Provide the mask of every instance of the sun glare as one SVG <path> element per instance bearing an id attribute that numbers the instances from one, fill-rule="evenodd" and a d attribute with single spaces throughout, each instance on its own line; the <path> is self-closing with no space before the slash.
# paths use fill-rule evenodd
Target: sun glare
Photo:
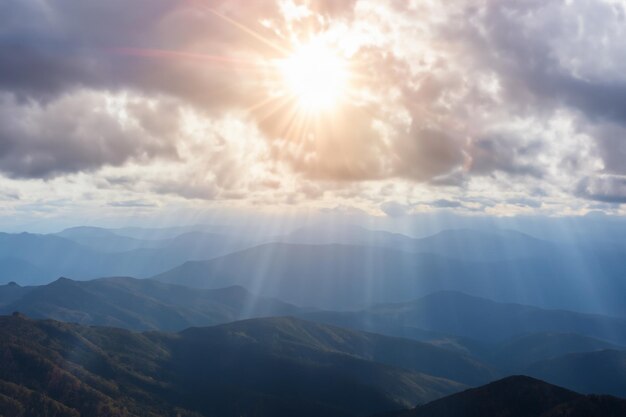
<path id="1" fill-rule="evenodd" d="M 310 111 L 318 111 L 330 109 L 337 105 L 346 92 L 349 76 L 347 60 L 331 48 L 320 42 L 315 42 L 298 47 L 288 58 L 279 61 L 279 68 L 289 94 L 293 95 L 301 107 Z"/>

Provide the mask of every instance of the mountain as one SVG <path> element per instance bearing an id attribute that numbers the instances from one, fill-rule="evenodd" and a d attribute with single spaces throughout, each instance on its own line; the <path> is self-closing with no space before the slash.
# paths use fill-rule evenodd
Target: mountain
<path id="1" fill-rule="evenodd" d="M 62 237 L 97 251 L 110 252 L 121 252 L 142 249 L 156 248 L 161 246 L 162 242 L 158 240 L 141 239 L 120 235 L 109 229 L 93 227 L 80 226 L 66 229 L 56 234 L 56 236 Z"/>
<path id="2" fill-rule="evenodd" d="M 74 281 L 67 279 L 60 279 L 48 285 L 39 287 L 20 287 L 13 285 L 0 288 L 0 299 L 14 299 L 9 303 L 0 304 L 0 313 L 8 314 L 16 310 L 34 318 L 46 318 L 83 324 L 113 326 L 136 330 L 179 330 L 193 326 L 206 326 L 237 321 L 245 318 L 275 316 L 299 313 L 299 309 L 294 306 L 271 299 L 255 297 L 239 286 L 215 290 L 198 290 L 153 281 L 128 278 L 107 278 L 90 281 Z M 472 385 L 484 383 L 497 377 L 495 370 L 468 356 L 428 344 L 406 339 L 396 338 L 333 328 L 332 335 L 328 335 L 328 326 L 304 322 L 297 325 L 306 329 L 307 333 L 327 342 L 340 333 L 343 337 L 341 345 L 336 339 L 333 346 L 323 346 L 327 350 L 340 351 L 345 354 L 446 378 Z M 257 327 L 268 328 L 267 321 L 253 323 Z M 19 297 L 14 294 L 16 289 L 21 289 Z M 275 330 L 266 334 L 277 334 Z"/>
<path id="3" fill-rule="evenodd" d="M 32 287 L 23 287 L 13 281 L 5 285 L 0 285 L 0 309 L 6 307 L 4 306 L 10 305 L 21 298 L 27 293 L 31 291 Z"/>
<path id="4" fill-rule="evenodd" d="M 434 235 L 416 240 L 413 251 L 418 252 L 431 252 L 454 258 L 475 261 L 499 261 L 519 259 L 537 258 L 541 259 L 550 257 L 550 255 L 560 249 L 556 244 L 530 236 L 520 232 L 509 230 L 480 231 L 468 229 L 458 229 L 454 230 L 444 230 Z"/>
<path id="5" fill-rule="evenodd" d="M 380 298 L 394 298 L 428 289 L 437 283 L 426 280 L 420 282 L 414 279 L 419 275 L 428 276 L 427 271 L 436 269 L 437 265 L 455 268 L 445 260 L 435 255 L 415 255 L 383 248 L 337 245 L 298 245 L 276 243 L 263 245 L 211 260 L 199 262 L 189 262 L 153 278 L 161 281 L 203 288 L 215 288 L 227 285 L 241 285 L 254 291 L 261 291 L 266 295 L 274 296 L 299 305 L 313 305 L 326 308 L 347 308 L 359 306 Z M 389 277 L 386 281 L 382 283 L 382 277 Z"/>
<path id="6" fill-rule="evenodd" d="M 5 282 L 15 281 L 24 284 L 33 284 L 48 280 L 56 271 L 81 259 L 93 259 L 96 254 L 76 243 L 60 237 L 49 235 L 41 235 L 26 233 L 14 234 L 0 233 L 0 257 L 5 260 L 0 271 L 0 279 Z M 46 266 L 54 266 L 51 272 Z M 11 261 L 7 265 L 7 259 Z"/>
<path id="7" fill-rule="evenodd" d="M 273 346 L 287 341 L 294 345 L 311 347 L 326 352 L 335 352 L 362 359 L 456 381 L 470 385 L 478 385 L 495 379 L 497 375 L 495 370 L 468 356 L 428 344 L 406 339 L 384 336 L 376 334 L 349 330 L 287 317 L 242 320 L 225 326 L 229 332 L 244 334 L 262 344 Z"/>
<path id="8" fill-rule="evenodd" d="M 454 259 L 433 253 L 414 253 L 386 248 L 348 245 L 309 245 L 274 243 L 258 246 L 206 261 L 190 262 L 153 277 L 161 281 L 203 288 L 217 288 L 230 285 L 241 285 L 254 291 L 300 305 L 309 305 L 332 310 L 361 308 L 376 303 L 407 301 L 436 291 L 453 290 L 502 301 L 513 301 L 553 308 L 565 308 L 575 310 L 620 313 L 625 309 L 621 294 L 626 293 L 626 282 L 622 279 L 626 271 L 626 264 L 622 263 L 623 255 L 600 262 L 603 266 L 586 270 L 576 262 L 561 258 L 513 260 L 504 260 L 497 262 L 482 262 Z M 594 282 L 596 292 L 594 297 L 588 297 L 590 279 Z"/>
<path id="9" fill-rule="evenodd" d="M 31 263 L 21 259 L 12 257 L 0 259 L 0 282 L 9 282 L 13 281 L 30 282 L 44 280 L 48 274 L 42 269 L 36 266 Z"/>
<path id="10" fill-rule="evenodd" d="M 526 373 L 544 379 L 552 383 L 563 385 L 580 392 L 589 393 L 606 393 L 626 398 L 626 351 L 608 350 L 574 353 L 561 356 L 534 363 L 527 368 Z"/>
<path id="11" fill-rule="evenodd" d="M 350 338 L 341 329 L 324 328 L 293 319 L 260 319 L 206 328 L 192 328 L 176 334 L 152 332 L 142 334 L 113 328 L 89 327 L 52 321 L 38 321 L 15 315 L 0 318 L 0 353 L 4 361 L 0 371 L 0 410 L 12 410 L 10 415 L 36 417 L 53 415 L 64 416 L 91 415 L 105 416 L 258 417 L 324 416 L 337 417 L 365 416 L 434 399 L 464 388 L 462 384 L 352 356 L 336 349 Z"/>
<path id="12" fill-rule="evenodd" d="M 431 294 L 411 302 L 401 303 L 380 304 L 364 310 L 349 312 L 313 312 L 303 314 L 307 319 L 345 327 L 404 337 L 420 339 L 420 334 L 427 331 L 467 338 L 487 342 L 503 342 L 507 339 L 530 333 L 552 332 L 557 333 L 572 333 L 620 344 L 626 344 L 626 323 L 625 319 L 560 310 L 551 310 L 516 304 L 495 302 L 490 300 L 461 293 L 444 291 Z"/>
<path id="13" fill-rule="evenodd" d="M 336 310 L 361 308 L 376 303 L 407 301 L 435 291 L 452 290 L 503 301 L 613 315 L 626 316 L 626 309 L 620 295 L 626 292 L 624 254 L 618 246 L 582 247 L 544 241 L 519 232 L 505 230 L 477 231 L 468 229 L 448 230 L 420 239 L 391 233 L 347 226 L 330 229 L 302 229 L 289 235 L 274 237 L 277 243 L 266 243 L 270 237 L 240 227 L 232 230 L 199 226 L 167 229 L 109 229 L 86 227 L 67 229 L 55 235 L 27 234 L 0 234 L 0 284 L 14 281 L 22 285 L 36 285 L 50 282 L 60 276 L 83 280 L 109 276 L 157 277 L 166 282 L 208 288 L 241 285 L 263 294 L 297 304 Z M 591 285 L 595 296 L 589 297 Z"/>
<path id="14" fill-rule="evenodd" d="M 160 240 L 174 238 L 183 234 L 193 232 L 201 232 L 225 234 L 231 234 L 231 228 L 227 226 L 211 225 L 198 224 L 194 225 L 161 227 L 132 227 L 134 226 L 109 229 L 117 235 L 129 237 L 144 240 Z"/>
<path id="15" fill-rule="evenodd" d="M 34 267 L 35 273 L 21 273 L 17 276 L 6 270 L 0 270 L 0 277 L 4 282 L 15 281 L 23 285 L 35 285 L 49 282 L 62 275 L 78 279 L 85 279 L 123 274 L 143 276 L 162 271 L 182 261 L 179 257 L 174 259 L 163 256 L 157 257 L 154 253 L 143 249 L 129 252 L 109 253 L 100 252 L 63 237 L 52 235 L 45 235 L 25 233 L 13 234 L 0 233 L 0 256 L 7 258 L 17 259 Z"/>
<path id="16" fill-rule="evenodd" d="M 66 229 L 55 235 L 66 238 L 93 250 L 108 253 L 115 253 L 128 252 L 153 254 L 154 258 L 162 257 L 171 258 L 180 263 L 188 260 L 207 259 L 259 244 L 259 240 L 250 238 L 245 235 L 236 236 L 225 234 L 211 233 L 204 231 L 192 231 L 185 228 L 172 229 L 181 233 L 173 236 L 159 234 L 160 229 L 145 229 L 145 237 L 141 238 L 123 235 L 127 229 L 108 229 L 84 226 Z M 142 236 L 140 230 L 135 233 Z"/>
<path id="17" fill-rule="evenodd" d="M 128 276 L 145 277 L 165 271 L 190 260 L 205 260 L 250 246 L 256 243 L 244 238 L 196 232 L 191 232 L 163 240 L 143 240 L 117 235 L 107 229 L 89 228 L 77 228 L 67 230 L 56 235 L 52 234 L 47 235 L 26 233 L 14 234 L 0 233 L 0 283 L 17 282 L 22 285 L 37 285 L 50 282 L 60 276 L 66 276 L 76 279 L 91 279 L 106 276 Z"/>
<path id="18" fill-rule="evenodd" d="M 285 235 L 278 238 L 278 242 L 285 243 L 307 245 L 330 245 L 334 244 L 375 247 L 381 247 L 409 251 L 413 251 L 416 241 L 417 240 L 406 235 L 379 230 L 371 230 L 358 226 L 347 224 L 337 225 L 333 224 L 332 226 L 324 225 L 319 225 L 299 228 Z"/>
<path id="19" fill-rule="evenodd" d="M 405 235 L 380 230 L 376 231 L 350 225 L 333 225 L 333 227 L 324 226 L 300 228 L 282 238 L 281 242 L 298 244 L 321 245 L 336 244 L 375 247 L 380 247 L 417 253 L 431 253 L 450 258 L 473 261 L 497 261 L 538 257 L 544 258 L 559 248 L 556 244 L 513 230 L 500 230 L 484 231 L 469 229 L 462 229 L 444 230 L 429 236 L 418 238 L 412 238 Z"/>
<path id="20" fill-rule="evenodd" d="M 75 281 L 65 278 L 61 278 L 47 285 L 32 287 L 21 287 L 14 285 L 0 286 L 0 313 L 9 314 L 15 310 L 36 318 L 46 318 L 83 324 L 121 327 L 136 330 L 159 330 L 172 331 L 179 330 L 192 326 L 205 326 L 229 322 L 246 318 L 293 314 L 299 311 L 297 307 L 277 300 L 254 296 L 241 287 L 233 287 L 211 290 L 200 290 L 148 280 L 142 280 L 124 277 L 98 279 L 90 281 Z"/>
<path id="21" fill-rule="evenodd" d="M 616 417 L 626 415 L 626 401 L 607 396 L 586 396 L 525 376 L 512 376 L 481 387 L 472 389 L 446 397 L 418 407 L 413 410 L 384 414 L 388 417 L 545 417 Z"/>
<path id="22" fill-rule="evenodd" d="M 523 371 L 532 363 L 549 359 L 572 353 L 580 353 L 611 349 L 618 349 L 619 347 L 605 341 L 573 333 L 547 333 L 543 332 L 527 334 L 512 338 L 496 345 L 484 359 L 501 369 L 518 372 Z"/>

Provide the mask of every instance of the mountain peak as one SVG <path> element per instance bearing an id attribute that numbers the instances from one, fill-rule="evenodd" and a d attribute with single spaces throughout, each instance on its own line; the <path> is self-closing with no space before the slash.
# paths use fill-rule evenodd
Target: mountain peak
<path id="1" fill-rule="evenodd" d="M 461 417 L 506 416 L 513 417 L 533 417 L 542 415 L 547 412 L 562 404 L 577 400 L 583 396 L 572 391 L 523 375 L 514 375 L 477 388 L 473 388 L 432 402 L 409 411 L 393 414 L 389 416 L 406 417 L 430 417 L 434 416 Z"/>

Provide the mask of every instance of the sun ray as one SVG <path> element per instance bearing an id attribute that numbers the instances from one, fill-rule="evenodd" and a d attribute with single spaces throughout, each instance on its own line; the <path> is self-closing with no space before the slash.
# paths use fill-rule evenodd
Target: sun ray
<path id="1" fill-rule="evenodd" d="M 227 56 L 213 55 L 200 53 L 152 48 L 134 48 L 123 47 L 111 49 L 113 52 L 125 55 L 134 56 L 153 58 L 193 60 L 220 63 L 242 65 L 253 67 L 257 69 L 270 65 L 255 60 L 236 58 Z"/>
<path id="2" fill-rule="evenodd" d="M 263 43 L 284 54 L 288 54 L 289 50 L 272 41 L 266 37 L 251 29 L 245 25 L 240 23 L 233 19 L 219 12 L 215 9 L 200 3 L 199 1 L 194 2 L 197 7 L 214 15 L 236 27 L 251 36 Z"/>
<path id="3" fill-rule="evenodd" d="M 197 61 L 202 65 L 204 61 L 214 69 L 223 69 L 231 71 L 253 71 L 250 75 L 251 86 L 257 85 L 250 97 L 256 97 L 246 110 L 262 128 L 278 139 L 301 146 L 311 140 L 316 140 L 331 129 L 331 125 L 341 118 L 344 106 L 358 104 L 359 100 L 355 86 L 362 83 L 363 73 L 327 33 L 311 33 L 300 40 L 291 40 L 290 46 L 281 46 L 281 42 L 286 40 L 280 36 L 275 41 L 197 0 L 188 0 L 192 6 L 220 19 L 278 52 L 278 57 L 266 51 L 250 58 L 210 54 L 194 51 L 178 51 L 154 48 L 116 48 L 115 53 L 150 58 Z"/>

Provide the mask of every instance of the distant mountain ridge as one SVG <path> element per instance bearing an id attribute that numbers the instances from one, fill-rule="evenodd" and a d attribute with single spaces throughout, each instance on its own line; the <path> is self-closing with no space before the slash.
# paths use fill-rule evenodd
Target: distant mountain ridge
<path id="1" fill-rule="evenodd" d="M 147 277 L 174 267 L 186 261 L 208 259 L 250 246 L 255 243 L 242 238 L 235 238 L 221 235 L 191 232 L 161 241 L 139 239 L 116 235 L 106 230 L 88 228 L 86 232 L 81 229 L 46 235 L 26 233 L 14 234 L 0 233 L 0 283 L 15 281 L 23 285 L 36 285 L 50 282 L 60 276 L 67 276 L 74 279 L 91 279 L 107 276 L 124 276 Z"/>
<path id="2" fill-rule="evenodd" d="M 565 384 L 569 387 L 583 393 L 605 393 L 626 398 L 626 351 L 622 350 L 606 349 L 601 351 L 571 353 L 537 362 L 529 366 L 526 370 L 527 374 L 540 378 L 555 384 Z"/>
<path id="3" fill-rule="evenodd" d="M 535 363 L 574 353 L 581 353 L 596 352 L 606 350 L 618 350 L 626 348 L 598 339 L 570 332 L 538 332 L 515 337 L 498 344 L 485 356 L 478 355 L 480 358 L 503 370 L 508 370 L 512 372 L 528 372 L 528 366 Z M 577 390 L 583 392 L 587 391 Z"/>
<path id="4" fill-rule="evenodd" d="M 14 281 L 24 285 L 48 283 L 61 276 L 82 280 L 110 276 L 156 277 L 167 282 L 206 288 L 240 285 L 289 302 L 334 310 L 360 308 L 374 303 L 406 301 L 440 290 L 455 290 L 502 301 L 615 315 L 626 317 L 626 308 L 619 294 L 626 293 L 626 265 L 623 261 L 625 244 L 594 242 L 549 242 L 517 231 L 492 229 L 486 230 L 460 229 L 442 230 L 431 236 L 415 238 L 391 232 L 370 230 L 354 226 L 333 225 L 333 227 L 305 228 L 283 235 L 262 234 L 242 227 L 228 228 L 198 226 L 160 229 L 111 229 L 79 227 L 48 235 L 24 234 L 0 234 L 0 284 Z M 594 297 L 588 297 L 592 286 Z"/>
<path id="5" fill-rule="evenodd" d="M 153 277 L 158 280 L 201 288 L 214 288 L 237 284 L 299 305 L 310 305 L 331 310 L 359 308 L 376 303 L 407 301 L 437 291 L 452 290 L 503 301 L 511 301 L 548 307 L 576 310 L 599 311 L 605 314 L 626 315 L 626 308 L 619 294 L 626 292 L 626 284 L 622 278 L 626 271 L 622 253 L 602 253 L 602 260 L 593 255 L 593 262 L 601 264 L 593 276 L 573 261 L 549 253 L 540 258 L 505 260 L 491 262 L 456 259 L 437 253 L 415 253 L 382 247 L 335 244 L 316 245 L 306 244 L 269 243 L 205 261 L 192 261 Z M 598 289 L 596 298 L 588 297 L 588 281 L 593 278 Z"/>
<path id="6" fill-rule="evenodd" d="M 284 243 L 319 245 L 335 244 L 378 247 L 405 251 L 415 253 L 429 253 L 441 255 L 454 259 L 476 261 L 497 261 L 538 257 L 543 257 L 557 249 L 557 244 L 533 237 L 521 232 L 510 230 L 497 230 L 485 231 L 470 229 L 453 229 L 443 230 L 428 236 L 416 238 L 397 233 L 378 230 L 371 230 L 356 226 L 345 225 L 328 228 L 318 228 L 306 227 L 298 229 L 279 240 Z"/>
<path id="7" fill-rule="evenodd" d="M 553 310 L 511 303 L 502 303 L 453 291 L 443 291 L 430 294 L 410 302 L 379 304 L 366 309 L 350 312 L 336 312 L 322 311 L 303 314 L 307 319 L 352 328 L 410 338 L 416 329 L 486 341 L 501 341 L 526 334 L 546 332 L 573 333 L 626 345 L 626 319 L 561 310 Z"/>
<path id="8" fill-rule="evenodd" d="M 206 326 L 229 322 L 246 318 L 294 314 L 301 310 L 297 307 L 277 300 L 256 296 L 241 287 L 233 287 L 211 290 L 200 290 L 148 280 L 142 280 L 125 277 L 117 277 L 85 281 L 74 281 L 63 277 L 45 286 L 29 287 L 19 287 L 15 285 L 0 286 L 0 313 L 9 314 L 15 310 L 36 318 L 46 318 L 92 325 L 101 325 L 121 327 L 136 330 L 161 330 L 174 331 L 197 325 Z"/>

